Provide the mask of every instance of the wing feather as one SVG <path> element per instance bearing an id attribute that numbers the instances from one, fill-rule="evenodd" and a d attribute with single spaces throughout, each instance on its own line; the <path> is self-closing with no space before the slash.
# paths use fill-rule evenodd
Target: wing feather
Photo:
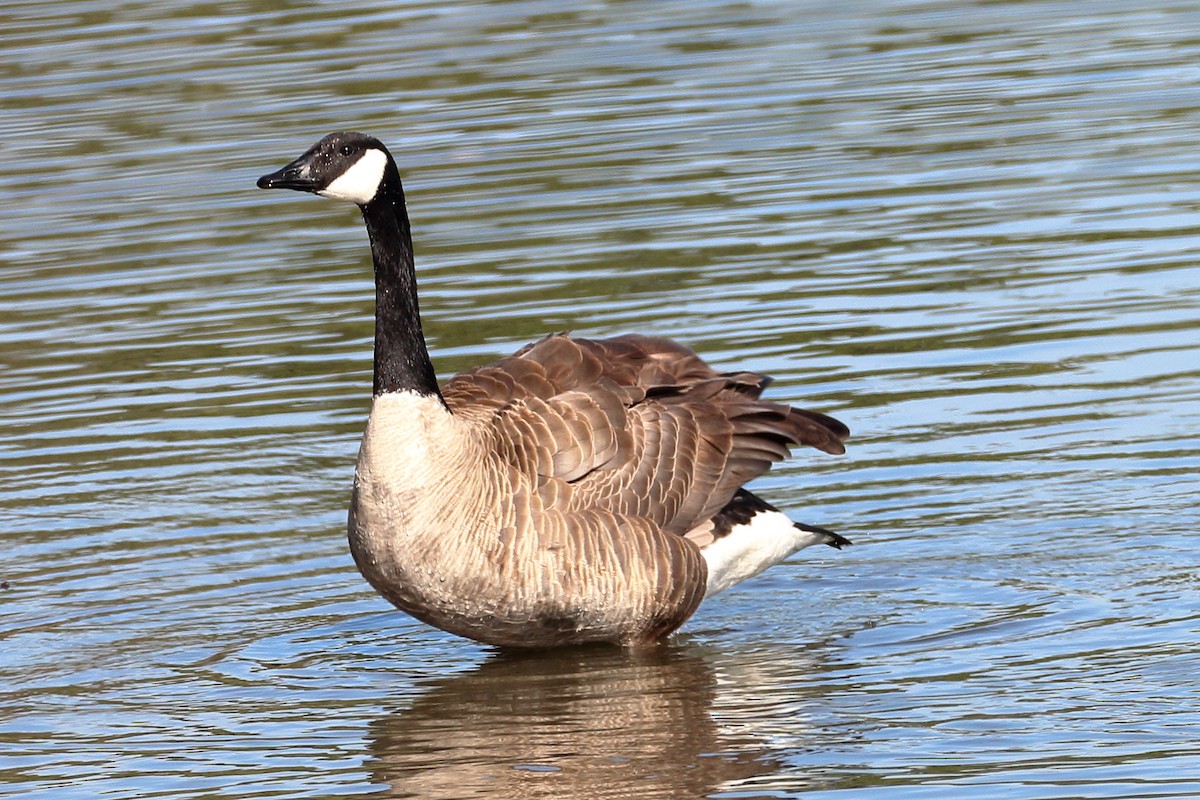
<path id="1" fill-rule="evenodd" d="M 718 373 L 689 349 L 668 339 L 632 335 L 600 340 L 578 339 L 555 333 L 499 361 L 454 377 L 441 390 L 451 412 L 473 421 L 518 472 L 534 478 L 539 505 L 546 512 L 602 512 L 650 520 L 663 531 L 683 535 L 721 510 L 744 484 L 788 456 L 790 448 L 804 444 L 831 453 L 843 453 L 847 427 L 829 416 L 759 399 L 770 378 L 750 372 Z"/>

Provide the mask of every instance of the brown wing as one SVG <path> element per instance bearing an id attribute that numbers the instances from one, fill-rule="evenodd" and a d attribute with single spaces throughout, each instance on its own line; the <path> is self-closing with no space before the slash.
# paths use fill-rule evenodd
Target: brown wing
<path id="1" fill-rule="evenodd" d="M 845 426 L 825 415 L 762 401 L 758 398 L 770 379 L 751 373 L 717 373 L 692 351 L 670 340 L 633 335 L 604 340 L 574 339 L 562 333 L 545 338 L 496 363 L 464 373 L 448 381 L 442 391 L 450 410 L 492 430 L 497 448 L 520 471 L 536 478 L 543 508 L 565 511 L 601 509 L 622 515 L 647 518 L 669 533 L 683 534 L 721 509 L 741 486 L 787 456 L 790 446 L 809 445 L 833 454 L 844 452 Z"/>

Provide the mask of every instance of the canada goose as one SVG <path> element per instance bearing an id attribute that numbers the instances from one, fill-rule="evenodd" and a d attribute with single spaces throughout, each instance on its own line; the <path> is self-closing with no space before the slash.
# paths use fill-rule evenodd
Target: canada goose
<path id="1" fill-rule="evenodd" d="M 799 524 L 741 487 L 801 444 L 839 455 L 849 432 L 843 424 L 825 415 L 759 400 L 769 378 L 749 372 L 717 373 L 688 348 L 667 339 L 633 335 L 591 340 L 554 333 L 494 363 L 457 375 L 439 388 L 420 325 L 409 220 L 397 165 L 381 141 L 360 132 L 328 134 L 296 160 L 257 181 L 259 188 L 288 188 L 358 204 L 370 237 L 376 285 L 373 403 L 359 453 L 348 521 L 350 548 L 359 570 L 374 588 L 401 610 L 444 630 L 496 646 L 541 647 L 599 641 L 635 645 L 662 640 L 690 617 L 704 598 L 749 578 L 811 543 L 841 548 L 849 540 L 820 528 Z"/>

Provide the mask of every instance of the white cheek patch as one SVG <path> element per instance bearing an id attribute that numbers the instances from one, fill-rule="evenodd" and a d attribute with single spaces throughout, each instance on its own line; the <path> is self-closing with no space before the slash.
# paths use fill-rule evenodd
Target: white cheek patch
<path id="1" fill-rule="evenodd" d="M 368 203 L 374 198 L 383 179 L 388 157 L 383 151 L 376 149 L 369 149 L 348 169 L 317 194 L 331 199 L 346 200 L 361 205 Z"/>

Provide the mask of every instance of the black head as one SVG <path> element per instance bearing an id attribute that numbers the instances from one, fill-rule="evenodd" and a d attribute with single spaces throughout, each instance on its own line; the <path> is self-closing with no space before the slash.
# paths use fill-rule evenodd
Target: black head
<path id="1" fill-rule="evenodd" d="M 366 134 L 355 132 L 335 132 L 324 137 L 301 156 L 277 171 L 259 178 L 256 185 L 260 188 L 284 188 L 310 192 L 335 199 L 347 200 L 364 206 L 375 197 L 386 175 L 391 158 L 387 150 L 379 140 Z"/>

